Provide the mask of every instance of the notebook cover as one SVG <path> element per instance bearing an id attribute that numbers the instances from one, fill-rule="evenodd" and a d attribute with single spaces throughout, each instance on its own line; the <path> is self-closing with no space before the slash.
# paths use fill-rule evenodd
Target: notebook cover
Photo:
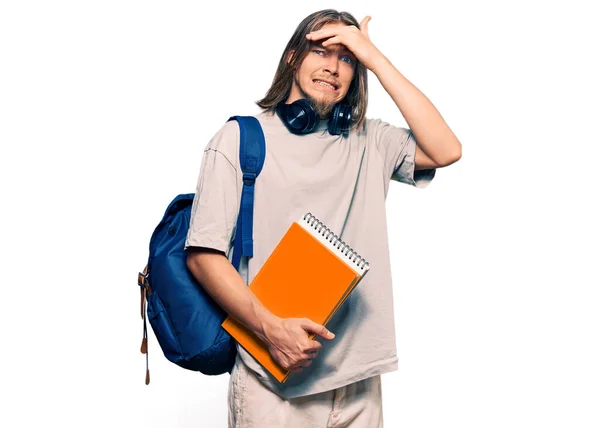
<path id="1" fill-rule="evenodd" d="M 280 241 L 248 287 L 268 310 L 279 317 L 286 318 L 308 318 L 317 323 L 325 326 L 362 277 L 343 260 L 335 253 L 295 221 Z M 290 372 L 281 368 L 272 358 L 266 345 L 244 326 L 229 315 L 222 324 L 223 328 L 266 369 L 280 382 L 286 382 Z M 317 335 L 311 334 L 311 339 Z"/>

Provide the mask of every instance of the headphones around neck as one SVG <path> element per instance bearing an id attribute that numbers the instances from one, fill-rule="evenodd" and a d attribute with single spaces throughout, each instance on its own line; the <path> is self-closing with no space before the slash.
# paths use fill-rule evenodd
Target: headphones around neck
<path id="1" fill-rule="evenodd" d="M 280 103 L 277 107 L 277 113 L 289 131 L 295 134 L 302 135 L 310 133 L 314 131 L 320 121 L 320 117 L 306 99 L 299 99 L 290 104 Z M 333 109 L 329 121 L 328 130 L 331 135 L 336 135 L 347 134 L 350 128 L 352 112 L 352 108 L 347 104 L 339 102 Z"/>

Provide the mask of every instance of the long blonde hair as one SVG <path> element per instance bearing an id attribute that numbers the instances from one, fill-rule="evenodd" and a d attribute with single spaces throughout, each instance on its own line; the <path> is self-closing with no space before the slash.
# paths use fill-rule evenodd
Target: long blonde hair
<path id="1" fill-rule="evenodd" d="M 274 113 L 278 104 L 287 100 L 291 91 L 295 72 L 310 50 L 312 42 L 306 39 L 306 34 L 320 29 L 327 24 L 340 22 L 344 24 L 359 27 L 359 23 L 350 13 L 337 11 L 332 9 L 326 9 L 312 14 L 305 18 L 298 26 L 288 43 L 281 57 L 271 86 L 263 99 L 255 103 L 264 110 Z M 367 69 L 363 64 L 357 61 L 352 82 L 348 91 L 343 101 L 352 107 L 352 130 L 360 129 L 364 124 L 368 101 L 367 80 Z M 292 55 L 288 63 L 288 55 L 293 51 Z"/>

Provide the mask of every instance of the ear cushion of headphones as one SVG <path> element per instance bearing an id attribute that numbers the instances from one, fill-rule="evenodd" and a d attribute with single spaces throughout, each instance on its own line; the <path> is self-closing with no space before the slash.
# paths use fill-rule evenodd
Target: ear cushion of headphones
<path id="1" fill-rule="evenodd" d="M 283 122 L 290 132 L 301 135 L 313 132 L 321 120 L 313 108 L 307 100 L 301 98 L 290 104 L 280 103 L 277 107 L 276 111 Z M 352 112 L 352 108 L 348 104 L 342 103 L 338 103 L 334 108 L 331 115 L 328 126 L 328 130 L 331 135 L 339 135 L 348 131 L 350 127 Z"/>
<path id="2" fill-rule="evenodd" d="M 306 99 L 299 99 L 290 104 L 280 103 L 277 107 L 277 112 L 289 131 L 296 134 L 307 134 L 313 131 L 319 123 L 319 118 L 312 107 Z"/>
<path id="3" fill-rule="evenodd" d="M 332 113 L 331 117 L 329 121 L 328 130 L 331 135 L 339 135 L 348 131 L 350 127 L 351 118 L 352 112 L 352 108 L 348 104 L 342 103 L 338 103 L 335 107 Z"/>

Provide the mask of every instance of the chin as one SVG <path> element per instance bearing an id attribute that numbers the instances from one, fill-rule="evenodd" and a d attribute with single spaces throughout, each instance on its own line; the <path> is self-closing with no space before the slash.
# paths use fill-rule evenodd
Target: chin
<path id="1" fill-rule="evenodd" d="M 338 104 L 337 96 L 334 94 L 327 94 L 322 92 L 318 92 L 316 93 L 310 94 L 314 99 L 323 102 L 334 103 Z"/>

